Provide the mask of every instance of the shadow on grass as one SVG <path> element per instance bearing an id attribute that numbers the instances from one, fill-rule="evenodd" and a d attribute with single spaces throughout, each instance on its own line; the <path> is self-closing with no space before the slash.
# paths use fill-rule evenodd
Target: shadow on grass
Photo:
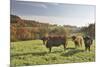
<path id="1" fill-rule="evenodd" d="M 59 50 L 53 51 L 52 49 L 51 53 L 59 53 L 63 52 L 67 50 L 73 50 L 77 48 L 73 48 L 71 47 L 69 48 L 64 49 L 66 50 L 62 49 L 64 50 L 61 50 L 57 51 Z"/>
<path id="2" fill-rule="evenodd" d="M 70 49 L 73 50 L 77 48 L 70 47 L 65 49 L 68 50 Z"/>
<path id="3" fill-rule="evenodd" d="M 54 54 L 59 53 L 65 52 L 63 51 L 50 51 L 52 52 L 46 51 L 48 52 L 44 51 L 46 52 L 33 52 L 21 53 L 12 54 L 10 55 L 11 57 L 22 56 L 28 55 L 37 56 L 42 56 L 52 53 L 56 53 Z M 76 53 L 80 52 L 84 52 L 84 50 L 80 50 L 73 48 L 67 48 L 65 49 L 69 51 L 66 53 L 61 54 L 61 56 L 70 56 L 75 54 Z"/>
<path id="4" fill-rule="evenodd" d="M 11 54 L 11 57 L 20 56 L 30 55 L 35 56 L 43 56 L 49 53 L 47 52 L 29 52 L 27 53 L 23 53 Z"/>
<path id="5" fill-rule="evenodd" d="M 84 50 L 74 49 L 72 49 L 67 52 L 60 55 L 63 56 L 71 56 L 75 54 L 80 52 L 84 52 Z"/>
<path id="6" fill-rule="evenodd" d="M 55 53 L 60 53 L 64 51 L 54 51 L 50 52 L 48 51 L 46 52 L 33 52 L 21 53 L 11 54 L 11 57 L 22 56 L 28 55 L 37 56 L 42 56 L 53 53 L 57 54 Z"/>
<path id="7" fill-rule="evenodd" d="M 50 51 L 52 52 L 47 52 L 50 53 L 60 53 L 64 51 Z"/>

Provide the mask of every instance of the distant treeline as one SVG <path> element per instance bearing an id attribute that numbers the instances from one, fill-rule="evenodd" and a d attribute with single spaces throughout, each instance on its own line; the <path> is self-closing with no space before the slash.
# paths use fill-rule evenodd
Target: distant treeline
<path id="1" fill-rule="evenodd" d="M 86 27 L 82 27 L 80 31 L 82 33 L 85 35 L 88 35 L 94 39 L 95 39 L 95 23 L 91 24 L 88 24 L 90 25 Z"/>
<path id="2" fill-rule="evenodd" d="M 90 24 L 90 26 L 89 27 L 85 27 L 79 28 L 75 26 L 66 25 L 62 26 L 58 26 L 57 24 L 52 24 L 40 22 L 32 20 L 26 20 L 22 19 L 18 16 L 14 15 L 10 15 L 10 20 L 11 18 L 10 24 L 11 22 L 11 28 L 10 26 L 11 30 L 10 28 L 11 32 L 10 30 L 11 34 L 11 41 L 17 41 L 26 40 L 41 39 L 41 37 L 51 35 L 65 35 L 69 36 L 74 33 L 80 33 L 89 34 L 92 32 L 91 36 L 93 36 L 94 38 L 95 34 L 95 24 Z M 90 29 L 87 29 L 88 28 Z M 89 32 L 90 30 L 90 33 Z"/>

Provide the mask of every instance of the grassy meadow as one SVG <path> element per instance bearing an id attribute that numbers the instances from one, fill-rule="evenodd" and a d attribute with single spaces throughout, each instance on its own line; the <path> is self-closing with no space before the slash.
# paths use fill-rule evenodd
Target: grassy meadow
<path id="1" fill-rule="evenodd" d="M 9 59 L 11 59 L 10 63 L 11 61 L 11 66 L 21 66 L 34 65 L 49 64 L 57 64 L 70 63 L 74 63 L 89 62 L 94 62 L 95 60 L 95 45 L 94 43 L 91 47 L 91 51 L 90 52 L 88 51 L 83 50 L 85 49 L 84 44 L 82 47 L 75 49 L 75 47 L 74 43 L 70 40 L 69 39 L 68 44 L 66 49 L 64 52 L 63 46 L 55 47 L 52 48 L 52 52 L 50 54 L 49 51 L 43 44 L 41 40 L 30 40 L 28 41 L 23 41 L 15 42 L 11 42 L 11 48 L 10 46 L 11 50 L 11 58 Z"/>

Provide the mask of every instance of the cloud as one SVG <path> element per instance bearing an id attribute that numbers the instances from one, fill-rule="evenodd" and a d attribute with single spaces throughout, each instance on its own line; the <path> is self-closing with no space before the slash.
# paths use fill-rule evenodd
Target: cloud
<path id="1" fill-rule="evenodd" d="M 47 8 L 47 6 L 45 4 L 37 2 L 33 2 L 27 1 L 16 0 L 17 3 L 20 4 L 24 4 L 35 7 L 40 7 Z"/>
<path id="2" fill-rule="evenodd" d="M 56 2 L 41 2 L 39 1 L 39 2 L 38 1 L 35 2 L 34 0 L 15 0 L 20 2 L 25 2 L 21 4 L 26 4 L 28 2 L 28 3 L 33 3 L 33 4 L 30 4 L 31 6 L 35 6 L 35 7 L 43 7 L 43 8 L 47 8 L 47 5 L 45 4 L 52 5 L 52 6 L 59 6 L 59 3 L 56 3 Z M 25 3 L 26 2 L 26 3 Z"/>
<path id="3" fill-rule="evenodd" d="M 47 8 L 47 6 L 43 4 L 38 3 L 29 4 L 32 6 L 39 7 Z"/>
<path id="4" fill-rule="evenodd" d="M 51 3 L 50 1 L 50 5 L 57 6 L 59 6 L 59 3 Z M 49 2 L 48 1 L 48 3 L 49 3 Z"/>

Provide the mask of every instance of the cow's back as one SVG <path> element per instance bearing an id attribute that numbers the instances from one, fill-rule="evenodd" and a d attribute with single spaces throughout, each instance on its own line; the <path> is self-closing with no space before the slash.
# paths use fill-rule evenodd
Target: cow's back
<path id="1" fill-rule="evenodd" d="M 64 37 L 52 37 L 51 39 L 50 37 L 46 44 L 47 49 L 48 48 L 54 46 L 59 46 L 66 43 L 66 38 Z"/>

